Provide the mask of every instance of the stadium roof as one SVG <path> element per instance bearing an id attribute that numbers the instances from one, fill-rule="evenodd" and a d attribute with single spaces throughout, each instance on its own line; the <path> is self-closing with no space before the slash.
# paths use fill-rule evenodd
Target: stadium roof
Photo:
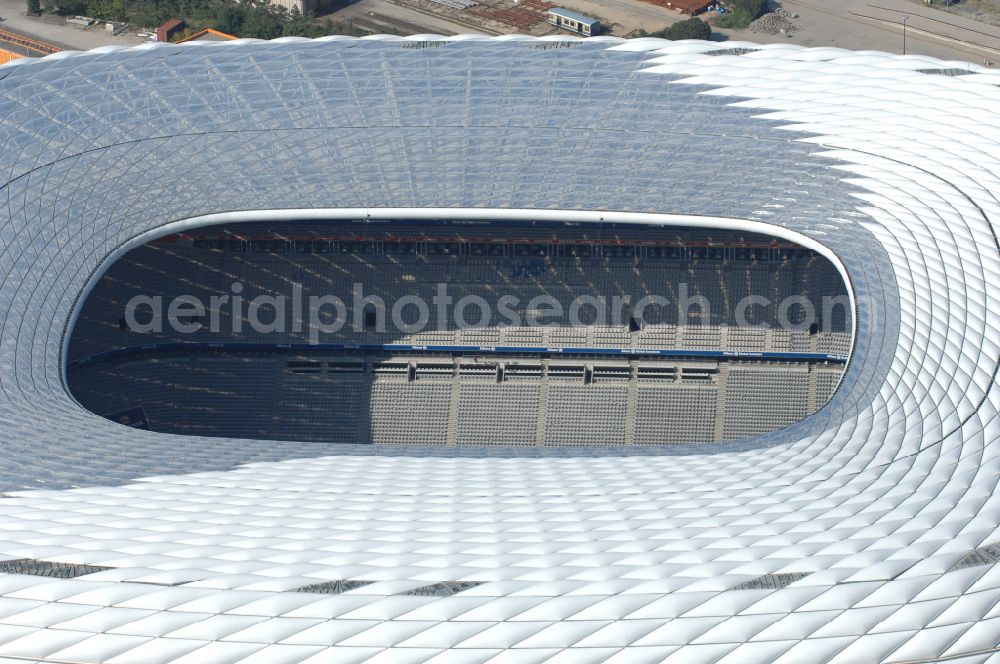
<path id="1" fill-rule="evenodd" d="M 541 661 L 801 662 L 806 661 L 997 661 L 1000 594 L 1000 463 L 998 369 L 1000 259 L 994 225 L 1000 217 L 1000 73 L 973 65 L 882 53 L 729 43 L 688 42 L 421 36 L 404 38 L 249 41 L 98 49 L 0 65 L 0 427 L 0 549 L 8 574 L 0 574 L 0 657 L 96 662 Z M 88 413 L 69 397 L 63 379 L 65 337 L 83 293 L 123 250 L 163 234 L 208 222 L 317 215 L 571 217 L 581 220 L 684 221 L 759 229 L 819 246 L 842 264 L 857 299 L 856 344 L 843 383 L 828 406 L 785 431 L 728 445 L 572 450 L 396 449 L 172 436 L 129 429 Z"/>

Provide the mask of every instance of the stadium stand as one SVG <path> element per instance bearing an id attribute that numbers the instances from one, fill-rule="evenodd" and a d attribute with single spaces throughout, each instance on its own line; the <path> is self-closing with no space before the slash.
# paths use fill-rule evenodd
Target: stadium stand
<path id="1" fill-rule="evenodd" d="M 459 444 L 493 445 L 500 444 L 515 445 L 534 444 L 538 416 L 540 385 L 517 381 L 497 384 L 473 379 L 462 381 L 459 388 L 458 418 L 454 426 L 456 431 L 455 442 Z"/>
<path id="2" fill-rule="evenodd" d="M 592 229 L 520 225 L 400 224 L 397 228 L 354 223 L 302 223 L 281 225 L 253 224 L 169 236 L 133 250 L 113 264 L 88 297 L 70 341 L 68 382 L 82 404 L 106 417 L 140 407 L 153 430 L 235 437 L 403 444 L 507 445 L 608 445 L 720 441 L 755 435 L 787 426 L 826 404 L 835 389 L 851 347 L 850 311 L 842 305 L 809 329 L 802 306 L 788 306 L 784 322 L 778 303 L 792 294 L 814 302 L 846 293 L 838 272 L 814 252 L 745 233 L 668 228 L 642 232 L 629 227 Z M 345 309 L 323 308 L 321 324 L 344 323 L 338 331 L 312 335 L 308 324 L 272 329 L 251 323 L 287 322 L 268 304 L 253 312 L 249 303 L 259 296 L 292 298 L 297 287 L 302 297 L 336 295 Z M 209 304 L 204 314 L 177 317 L 189 330 L 145 331 L 127 321 L 126 304 L 138 294 L 167 303 L 183 294 Z M 432 314 L 427 329 L 395 329 L 390 319 L 392 304 L 405 294 L 432 303 L 444 283 L 453 304 L 441 327 Z M 516 321 L 498 320 L 496 303 L 501 296 L 514 296 Z M 492 307 L 487 321 L 475 301 L 464 307 L 468 328 L 451 314 L 464 296 Z M 774 304 L 746 308 L 740 321 L 736 304 L 749 295 L 765 296 Z M 542 297 L 563 313 L 532 325 L 531 316 L 546 313 L 533 299 Z M 139 308 L 138 325 L 151 320 L 151 310 Z M 614 299 L 629 303 L 614 321 Z M 600 297 L 611 305 L 606 316 L 595 309 Z M 575 302 L 581 325 L 569 325 Z M 354 302 L 355 283 L 368 300 Z M 411 310 L 403 320 L 418 323 Z"/>
<path id="3" fill-rule="evenodd" d="M 735 439 L 774 431 L 802 419 L 809 414 L 806 406 L 809 390 L 809 369 L 806 364 L 764 367 L 735 364 L 730 368 L 726 388 L 726 403 L 723 430 L 723 439 Z"/>
<path id="4" fill-rule="evenodd" d="M 713 439 L 715 428 L 714 420 L 718 393 L 715 387 L 667 385 L 641 385 L 638 390 L 635 431 L 635 443 L 649 444 L 702 442 Z"/>

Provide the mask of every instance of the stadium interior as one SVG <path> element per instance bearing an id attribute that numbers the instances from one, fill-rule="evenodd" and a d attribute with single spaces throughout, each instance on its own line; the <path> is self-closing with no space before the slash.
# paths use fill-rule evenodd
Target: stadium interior
<path id="1" fill-rule="evenodd" d="M 845 284 L 835 266 L 816 252 L 770 236 L 708 228 L 607 224 L 425 221 L 321 220 L 210 226 L 160 238 L 130 251 L 111 264 L 81 305 L 66 351 L 66 378 L 72 395 L 88 410 L 122 424 L 161 432 L 242 438 L 403 445 L 643 445 L 727 441 L 768 433 L 803 419 L 827 403 L 836 390 L 852 348 L 852 314 Z"/>

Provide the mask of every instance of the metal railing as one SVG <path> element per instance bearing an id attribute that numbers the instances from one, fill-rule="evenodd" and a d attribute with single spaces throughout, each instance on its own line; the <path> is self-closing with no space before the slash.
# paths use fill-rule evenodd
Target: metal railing
<path id="1" fill-rule="evenodd" d="M 0 42 L 6 42 L 10 44 L 18 45 L 37 52 L 43 55 L 48 55 L 64 50 L 56 46 L 37 40 L 4 30 L 0 30 Z"/>

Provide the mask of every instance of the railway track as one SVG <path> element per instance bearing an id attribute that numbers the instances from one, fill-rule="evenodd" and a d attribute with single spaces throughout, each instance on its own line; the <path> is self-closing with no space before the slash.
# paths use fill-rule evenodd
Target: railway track
<path id="1" fill-rule="evenodd" d="M 423 26 L 375 12 L 370 12 L 366 14 L 353 17 L 349 20 L 356 27 L 377 34 L 391 32 L 400 35 L 406 35 L 426 33 L 427 29 Z"/>

